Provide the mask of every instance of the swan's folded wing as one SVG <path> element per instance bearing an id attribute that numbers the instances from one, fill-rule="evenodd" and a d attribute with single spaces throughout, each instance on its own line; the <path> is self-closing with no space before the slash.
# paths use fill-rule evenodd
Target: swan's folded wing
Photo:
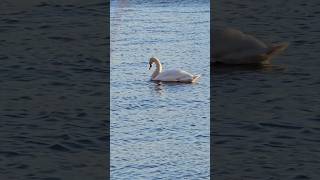
<path id="1" fill-rule="evenodd" d="M 189 73 L 185 71 L 181 70 L 168 70 L 166 71 L 165 71 L 159 74 L 155 79 L 155 80 L 164 81 L 185 81 L 192 80 L 193 75 L 192 75 Z"/>
<path id="2" fill-rule="evenodd" d="M 245 34 L 240 31 L 234 29 L 228 28 L 227 29 L 219 30 L 215 30 L 213 34 L 213 57 L 215 58 L 219 58 L 228 54 L 234 54 L 230 56 L 235 56 L 240 52 L 245 52 L 244 54 L 240 54 L 240 56 L 248 56 L 260 54 L 265 52 L 268 48 L 266 44 L 265 43 L 250 35 Z"/>

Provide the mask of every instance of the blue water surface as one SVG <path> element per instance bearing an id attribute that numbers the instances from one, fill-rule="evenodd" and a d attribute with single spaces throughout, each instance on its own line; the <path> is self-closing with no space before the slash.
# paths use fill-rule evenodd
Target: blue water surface
<path id="1" fill-rule="evenodd" d="M 156 2 L 150 1 L 111 1 L 111 8 L 111 148 L 111 179 L 209 179 L 210 150 L 209 89 L 210 67 L 209 62 L 210 50 L 209 43 L 210 29 L 209 18 L 210 12 L 209 1 L 160 1 Z M 199 82 L 195 84 L 178 84 L 156 83 L 149 80 L 153 70 L 148 71 L 148 61 L 151 56 L 155 56 L 160 59 L 165 69 L 180 68 L 194 74 L 202 74 Z"/>

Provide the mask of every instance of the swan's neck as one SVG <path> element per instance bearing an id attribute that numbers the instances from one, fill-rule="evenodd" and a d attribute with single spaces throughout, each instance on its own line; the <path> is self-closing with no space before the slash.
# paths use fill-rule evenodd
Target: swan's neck
<path id="1" fill-rule="evenodd" d="M 157 60 L 153 62 L 156 64 L 156 69 L 153 73 L 152 75 L 152 79 L 156 78 L 162 71 L 162 66 L 159 60 Z"/>

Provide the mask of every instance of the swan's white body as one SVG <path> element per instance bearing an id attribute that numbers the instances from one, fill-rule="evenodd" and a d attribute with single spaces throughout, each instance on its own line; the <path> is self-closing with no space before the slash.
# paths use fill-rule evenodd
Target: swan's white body
<path id="1" fill-rule="evenodd" d="M 157 64 L 156 65 L 156 69 L 152 75 L 151 80 L 157 81 L 172 82 L 177 82 L 192 83 L 199 79 L 200 76 L 198 75 L 192 75 L 192 74 L 182 70 L 178 69 L 177 69 L 162 71 L 162 66 L 159 59 L 152 57 L 151 59 L 150 57 L 149 65 L 150 65 L 149 69 L 151 69 L 153 63 Z"/>
<path id="2" fill-rule="evenodd" d="M 171 81 L 188 82 L 192 82 L 190 81 L 194 80 L 194 76 L 191 74 L 185 71 L 178 69 L 174 69 L 172 70 L 167 70 L 162 72 L 154 78 L 151 80 L 162 81 Z"/>
<path id="3" fill-rule="evenodd" d="M 283 51 L 288 47 L 288 43 L 283 43 L 276 45 L 268 45 L 261 41 L 250 35 L 245 34 L 240 31 L 230 28 L 225 29 L 216 29 L 213 33 L 213 62 L 218 62 L 226 64 L 264 64 L 270 62 L 271 58 Z"/>

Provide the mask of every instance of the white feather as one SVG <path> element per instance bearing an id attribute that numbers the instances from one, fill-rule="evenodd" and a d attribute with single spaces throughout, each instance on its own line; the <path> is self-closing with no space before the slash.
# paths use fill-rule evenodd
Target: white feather
<path id="1" fill-rule="evenodd" d="M 159 59 L 152 57 L 149 62 L 150 66 L 154 63 L 155 63 L 157 68 L 153 74 L 151 79 L 157 81 L 176 82 L 180 82 L 191 83 L 196 81 L 201 76 L 197 75 L 193 75 L 190 73 L 179 69 L 175 69 L 171 70 L 162 71 L 162 66 Z"/>

